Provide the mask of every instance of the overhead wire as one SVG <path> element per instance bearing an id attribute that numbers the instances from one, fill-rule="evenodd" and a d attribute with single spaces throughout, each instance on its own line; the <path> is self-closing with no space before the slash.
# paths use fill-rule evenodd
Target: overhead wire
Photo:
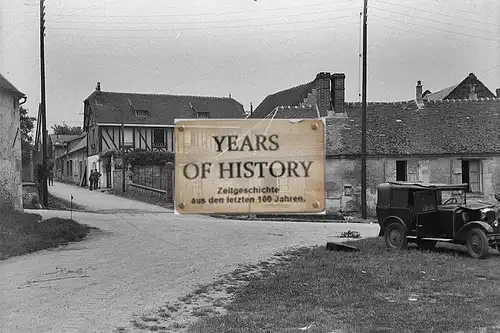
<path id="1" fill-rule="evenodd" d="M 113 22 L 107 21 L 103 22 L 87 21 L 62 21 L 46 20 L 46 22 L 54 23 L 73 24 L 89 23 L 94 24 L 125 24 L 129 25 L 142 24 L 146 25 L 157 24 L 165 24 L 165 22 Z M 350 8 L 345 8 L 333 10 L 320 11 L 301 13 L 284 15 L 268 17 L 259 18 L 258 20 L 269 20 L 287 17 L 303 16 L 329 13 L 345 11 L 356 9 L 358 9 L 354 7 Z M 253 21 L 257 20 L 253 17 L 248 18 L 244 18 L 231 20 L 223 20 L 201 21 L 179 22 L 167 22 L 173 24 L 188 24 L 190 25 L 197 24 L 218 23 L 216 24 L 225 23 L 229 23 L 245 21 Z"/>
<path id="2" fill-rule="evenodd" d="M 478 28 L 476 28 L 468 26 L 459 25 L 443 21 L 431 19 L 432 18 L 425 18 L 417 16 L 399 12 L 387 9 L 388 8 L 379 8 L 375 6 L 370 6 L 371 9 L 374 9 L 379 11 L 388 12 L 404 16 L 423 20 L 437 23 L 441 24 L 445 24 L 448 26 L 452 26 L 465 29 L 472 30 L 494 34 L 500 35 L 500 32 L 495 32 Z"/>
<path id="3" fill-rule="evenodd" d="M 92 31 L 116 31 L 139 32 L 156 32 L 173 31 L 196 30 L 216 29 L 239 28 L 257 27 L 270 26 L 283 25 L 283 21 L 278 23 L 271 23 L 248 25 L 220 26 L 208 27 L 192 27 L 180 28 L 158 29 L 106 29 L 98 28 L 100 29 L 90 28 L 64 27 L 58 27 L 48 26 L 48 28 L 58 30 L 69 30 Z M 333 19 L 339 19 L 353 17 L 351 16 L 344 16 L 340 17 L 330 17 L 322 19 L 306 20 L 297 21 L 293 21 L 285 22 L 288 24 L 298 24 L 314 22 L 323 21 L 329 21 Z"/>
<path id="4" fill-rule="evenodd" d="M 500 28 L 500 24 L 496 24 L 494 23 L 477 20 L 472 19 L 464 17 L 454 15 L 450 15 L 450 14 L 437 11 L 432 11 L 421 8 L 420 8 L 409 6 L 404 5 L 397 3 L 381 0 L 374 0 L 381 3 L 382 3 L 414 10 L 419 11 L 426 12 L 432 14 L 440 15 L 455 18 L 462 20 L 483 24 L 495 26 L 499 26 Z M 471 11 L 466 13 L 471 14 Z"/>
<path id="5" fill-rule="evenodd" d="M 462 33 L 455 31 L 433 27 L 428 25 L 424 25 L 411 22 L 407 22 L 400 20 L 383 16 L 382 16 L 375 14 L 371 14 L 371 16 L 382 18 L 384 19 L 408 24 L 422 27 L 427 28 L 429 28 L 449 33 L 454 34 L 461 35 L 463 36 L 477 38 L 490 41 L 495 41 L 500 42 L 500 40 L 490 38 L 486 38 L 481 36 L 474 35 Z"/>
<path id="6" fill-rule="evenodd" d="M 253 10 L 238 11 L 228 12 L 219 12 L 197 13 L 170 14 L 163 14 L 141 15 L 95 15 L 97 14 L 89 15 L 79 15 L 82 16 L 101 17 L 116 18 L 120 17 L 127 18 L 139 18 L 162 17 L 173 17 L 180 16 L 184 17 L 193 16 L 207 16 L 212 15 L 219 16 L 231 14 L 249 14 L 257 12 L 263 12 L 283 10 L 297 9 L 313 7 L 324 6 L 329 5 L 330 7 L 332 3 L 331 1 L 323 4 L 314 4 L 299 6 L 294 6 L 274 8 L 268 8 Z M 52 16 L 74 16 L 71 14 L 52 14 Z M 343 1 L 339 1 L 336 3 L 347 3 L 355 0 L 345 0 Z"/>

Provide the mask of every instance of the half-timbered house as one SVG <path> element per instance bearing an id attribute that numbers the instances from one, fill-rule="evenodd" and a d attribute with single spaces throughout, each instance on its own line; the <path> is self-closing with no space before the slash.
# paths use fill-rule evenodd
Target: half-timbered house
<path id="1" fill-rule="evenodd" d="M 121 149 L 122 135 L 123 131 L 123 146 L 125 150 L 144 149 L 148 150 L 174 152 L 174 123 L 175 119 L 213 118 L 217 119 L 238 118 L 246 117 L 242 104 L 230 97 L 214 97 L 156 94 L 109 92 L 101 91 L 99 81 L 94 92 L 84 100 L 84 129 L 87 133 L 87 170 L 99 170 L 102 175 L 100 183 L 101 188 L 112 188 L 112 177 L 114 166 L 112 152 Z"/>

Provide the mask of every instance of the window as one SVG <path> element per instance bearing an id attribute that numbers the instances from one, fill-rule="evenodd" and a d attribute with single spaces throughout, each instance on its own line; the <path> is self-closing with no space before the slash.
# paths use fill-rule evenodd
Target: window
<path id="1" fill-rule="evenodd" d="M 480 160 L 462 160 L 462 183 L 466 183 L 469 185 L 468 192 L 481 192 L 480 171 Z"/>
<path id="2" fill-rule="evenodd" d="M 396 161 L 396 181 L 407 181 L 407 161 Z"/>
<path id="3" fill-rule="evenodd" d="M 393 189 L 391 195 L 391 206 L 397 208 L 405 208 L 408 206 L 409 200 L 409 194 L 408 190 L 402 189 Z"/>
<path id="4" fill-rule="evenodd" d="M 148 111 L 146 110 L 135 110 L 135 113 L 136 117 L 140 117 L 143 118 L 148 116 Z"/>
<path id="5" fill-rule="evenodd" d="M 164 129 L 153 129 L 153 147 L 164 147 L 165 145 L 165 133 Z"/>

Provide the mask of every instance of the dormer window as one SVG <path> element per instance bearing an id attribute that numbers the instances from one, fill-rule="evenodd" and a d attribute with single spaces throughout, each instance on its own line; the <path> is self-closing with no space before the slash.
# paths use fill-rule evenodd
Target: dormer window
<path id="1" fill-rule="evenodd" d="M 138 117 L 143 118 L 148 116 L 148 111 L 146 110 L 135 110 L 135 114 L 137 118 Z"/>
<path id="2" fill-rule="evenodd" d="M 209 118 L 209 112 L 197 112 L 198 119 L 199 118 Z"/>
<path id="3" fill-rule="evenodd" d="M 97 99 L 95 99 L 95 104 L 98 106 L 103 106 L 103 104 L 101 100 Z"/>

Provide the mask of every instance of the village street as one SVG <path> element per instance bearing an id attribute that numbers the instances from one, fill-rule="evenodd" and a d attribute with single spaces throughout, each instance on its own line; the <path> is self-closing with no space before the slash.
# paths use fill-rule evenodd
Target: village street
<path id="1" fill-rule="evenodd" d="M 108 214 L 81 212 L 73 212 L 73 219 L 97 227 L 101 230 L 93 233 L 89 239 L 62 248 L 11 258 L 0 263 L 0 332 L 111 332 L 118 326 L 130 327 L 132 317 L 189 293 L 199 284 L 209 283 L 222 274 L 228 273 L 244 263 L 256 263 L 290 247 L 313 245 L 322 245 L 347 229 L 359 231 L 363 237 L 374 236 L 379 232 L 376 224 L 340 224 L 230 221 L 200 216 L 180 216 L 168 211 L 152 213 L 159 208 L 101 193 L 57 183 L 49 189 L 52 194 L 68 197 L 68 191 L 72 191 L 75 203 L 86 205 L 95 210 L 102 210 L 109 205 L 118 211 L 120 204 L 127 208 L 129 212 Z M 48 211 L 35 211 L 46 217 L 59 216 L 68 217 L 70 212 Z M 138 212 L 130 211 L 137 206 Z"/>

